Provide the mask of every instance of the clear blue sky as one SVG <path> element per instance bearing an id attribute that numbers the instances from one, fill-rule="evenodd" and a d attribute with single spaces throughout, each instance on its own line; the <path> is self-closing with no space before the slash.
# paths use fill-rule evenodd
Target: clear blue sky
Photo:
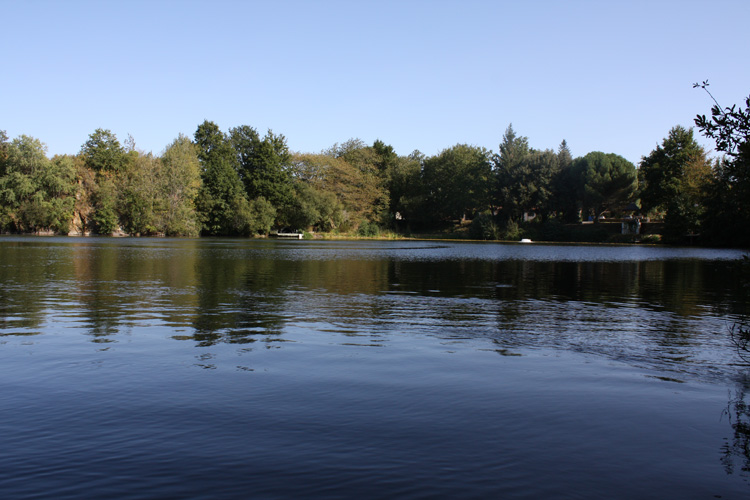
<path id="1" fill-rule="evenodd" d="M 111 129 L 122 142 L 131 133 L 138 149 L 160 153 L 180 132 L 191 136 L 204 118 L 214 121 L 224 130 L 243 124 L 285 135 L 293 151 L 317 152 L 348 139 L 383 140 L 403 155 L 417 149 L 430 156 L 460 142 L 496 150 L 509 123 L 537 149 L 554 148 L 565 138 L 575 157 L 595 150 L 617 153 L 636 163 L 656 146 L 674 125 L 692 126 L 695 114 L 709 112 L 712 102 L 705 92 L 691 88 L 693 82 L 709 79 L 712 92 L 723 106 L 742 103 L 750 93 L 750 0 L 512 1 L 354 1 L 33 1 L 1 0 L 0 127 L 12 138 L 25 133 L 48 144 L 49 154 L 76 153 L 96 128 Z"/>

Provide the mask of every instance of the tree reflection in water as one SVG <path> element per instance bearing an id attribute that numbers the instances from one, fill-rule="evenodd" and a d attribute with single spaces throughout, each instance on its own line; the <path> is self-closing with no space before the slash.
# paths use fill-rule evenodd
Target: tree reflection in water
<path id="1" fill-rule="evenodd" d="M 750 405 L 745 401 L 745 397 L 750 387 L 750 370 L 746 370 L 742 375 L 735 390 L 735 396 L 728 402 L 725 413 L 734 432 L 732 441 L 727 443 L 724 447 L 721 461 L 727 473 L 732 475 L 739 467 L 739 472 L 744 475 L 750 474 Z M 745 364 L 750 365 L 750 328 L 747 315 L 743 315 L 741 320 L 733 325 L 730 329 L 730 341 L 736 351 L 738 356 Z M 741 285 L 740 302 L 744 305 L 743 312 L 747 310 L 746 308 L 750 301 L 748 296 L 750 291 L 750 259 L 749 255 L 743 255 L 739 272 Z"/>
<path id="2" fill-rule="evenodd" d="M 733 437 L 723 446 L 721 461 L 727 473 L 732 475 L 736 472 L 745 475 L 750 475 L 750 407 L 745 399 L 750 387 L 750 374 L 746 373 L 739 382 L 733 398 L 728 403 L 724 412 L 733 430 Z"/>

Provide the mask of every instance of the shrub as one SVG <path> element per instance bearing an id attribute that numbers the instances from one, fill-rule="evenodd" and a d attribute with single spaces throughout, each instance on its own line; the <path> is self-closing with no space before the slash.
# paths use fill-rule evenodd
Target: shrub
<path id="1" fill-rule="evenodd" d="M 490 214 L 486 213 L 482 213 L 474 218 L 469 228 L 469 234 L 470 238 L 478 240 L 497 240 L 499 237 L 499 229 Z"/>
<path id="2" fill-rule="evenodd" d="M 612 234 L 608 236 L 607 242 L 612 243 L 634 243 L 636 240 L 636 235 L 630 234 Z"/>
<path id="3" fill-rule="evenodd" d="M 521 229 L 518 223 L 513 220 L 514 219 L 509 219 L 506 224 L 504 230 L 501 237 L 505 240 L 514 241 L 520 240 L 521 236 Z"/>
<path id="4" fill-rule="evenodd" d="M 376 223 L 368 221 L 364 221 L 359 227 L 357 233 L 359 236 L 368 237 L 377 237 L 380 233 L 380 229 Z"/>
<path id="5" fill-rule="evenodd" d="M 641 238 L 641 243 L 650 244 L 654 244 L 661 243 L 661 235 L 657 234 L 649 234 L 647 235 L 643 235 Z"/>
<path id="6" fill-rule="evenodd" d="M 542 225 L 540 239 L 544 241 L 570 241 L 570 229 L 564 224 L 557 220 L 549 220 Z"/>

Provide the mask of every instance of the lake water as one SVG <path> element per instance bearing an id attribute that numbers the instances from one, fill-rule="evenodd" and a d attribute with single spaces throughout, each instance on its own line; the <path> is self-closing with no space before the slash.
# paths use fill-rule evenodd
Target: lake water
<path id="1" fill-rule="evenodd" d="M 744 368 L 729 342 L 728 329 L 749 312 L 737 251 L 626 246 L 580 246 L 422 242 L 264 241 L 258 240 L 45 238 L 0 236 L 0 490 L 2 498 L 301 498 L 746 498 L 750 491 L 750 436 Z"/>

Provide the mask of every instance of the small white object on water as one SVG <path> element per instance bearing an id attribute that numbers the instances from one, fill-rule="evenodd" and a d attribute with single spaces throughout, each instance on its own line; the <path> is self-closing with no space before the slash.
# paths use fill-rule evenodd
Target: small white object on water
<path id="1" fill-rule="evenodd" d="M 520 240 L 521 243 L 532 243 L 532 240 L 530 239 L 525 238 Z"/>

